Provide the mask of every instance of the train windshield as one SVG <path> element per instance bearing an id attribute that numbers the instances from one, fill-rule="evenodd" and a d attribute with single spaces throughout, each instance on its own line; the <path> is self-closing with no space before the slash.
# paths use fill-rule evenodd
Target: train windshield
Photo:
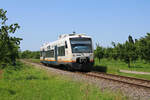
<path id="1" fill-rule="evenodd" d="M 72 49 L 72 53 L 92 53 L 92 45 L 91 38 L 70 38 L 71 47 Z"/>

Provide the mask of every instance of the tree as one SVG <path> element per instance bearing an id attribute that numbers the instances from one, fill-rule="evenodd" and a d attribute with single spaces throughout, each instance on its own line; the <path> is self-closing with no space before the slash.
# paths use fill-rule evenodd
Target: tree
<path id="1" fill-rule="evenodd" d="M 111 56 L 112 56 L 113 59 L 116 60 L 119 58 L 120 53 L 119 49 L 121 46 L 121 44 L 120 43 L 116 44 L 114 43 L 116 42 L 112 42 L 113 47 Z"/>
<path id="2" fill-rule="evenodd" d="M 109 47 L 105 48 L 104 49 L 104 58 L 108 59 L 112 59 L 113 57 L 113 48 Z"/>
<path id="3" fill-rule="evenodd" d="M 137 55 L 135 42 L 133 41 L 132 36 L 129 36 L 128 39 L 128 41 L 127 41 L 123 44 L 118 43 L 117 46 L 116 44 L 114 49 L 116 49 L 117 53 L 116 51 L 117 58 L 118 58 L 128 64 L 129 69 L 130 67 L 130 63 L 137 60 L 138 59 L 138 55 Z"/>
<path id="4" fill-rule="evenodd" d="M 40 57 L 40 51 L 34 51 L 26 50 L 22 52 L 21 53 L 21 58 L 25 58 L 30 59 L 28 58 L 39 59 Z"/>
<path id="5" fill-rule="evenodd" d="M 18 38 L 10 36 L 10 34 L 14 34 L 16 30 L 20 28 L 20 27 L 17 23 L 9 25 L 6 25 L 6 23 L 8 19 L 6 16 L 7 11 L 5 11 L 2 9 L 0 9 L 0 64 L 5 63 L 9 63 L 15 65 L 16 59 L 18 56 L 18 52 L 20 41 L 23 39 L 19 38 Z"/>
<path id="6" fill-rule="evenodd" d="M 96 56 L 99 60 L 100 62 L 100 59 L 105 58 L 113 58 L 115 60 L 119 59 L 119 60 L 123 61 L 128 64 L 129 69 L 131 66 L 131 62 L 135 62 L 136 60 L 140 58 L 141 59 L 149 63 L 150 63 L 150 33 L 146 33 L 148 34 L 144 37 L 139 38 L 141 39 L 137 39 L 133 40 L 132 36 L 130 36 L 129 34 L 128 39 L 125 43 L 118 43 L 112 42 L 112 47 L 113 45 L 112 49 L 111 47 L 104 48 L 100 46 L 98 45 L 100 44 L 95 45 L 97 46 L 95 52 L 94 52 L 95 54 L 95 58 Z"/>
<path id="7" fill-rule="evenodd" d="M 100 44 L 96 44 L 96 47 L 97 45 L 95 52 L 94 50 L 95 58 L 96 56 L 99 60 L 100 63 L 100 58 L 101 60 L 104 56 L 104 49 L 100 46 L 98 45 Z"/>
<path id="8" fill-rule="evenodd" d="M 140 58 L 148 62 L 150 62 L 150 33 L 146 33 L 148 34 L 146 36 L 139 39 L 136 44 L 137 46 L 137 51 L 139 55 Z"/>

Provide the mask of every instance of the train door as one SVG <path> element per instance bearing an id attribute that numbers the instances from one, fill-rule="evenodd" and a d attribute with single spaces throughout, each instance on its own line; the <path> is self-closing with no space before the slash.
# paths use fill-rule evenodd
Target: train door
<path id="1" fill-rule="evenodd" d="M 55 60 L 57 63 L 57 46 L 55 46 Z"/>

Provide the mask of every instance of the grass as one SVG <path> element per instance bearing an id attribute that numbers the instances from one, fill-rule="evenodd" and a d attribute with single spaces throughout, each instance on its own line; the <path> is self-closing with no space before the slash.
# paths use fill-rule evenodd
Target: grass
<path id="1" fill-rule="evenodd" d="M 26 59 L 24 60 L 30 61 L 36 63 L 40 63 L 40 59 Z"/>
<path id="2" fill-rule="evenodd" d="M 57 75 L 51 74 L 53 73 L 48 73 L 47 71 L 35 68 L 29 65 L 25 65 L 19 62 L 17 62 L 17 66 L 15 68 L 11 66 L 8 67 L 2 70 L 0 81 L 0 100 L 126 100 L 127 98 L 122 96 L 120 93 L 115 94 L 107 90 L 103 91 L 104 92 L 101 91 L 96 87 L 83 82 L 77 82 L 73 81 L 70 79 L 63 76 Z"/>
<path id="3" fill-rule="evenodd" d="M 118 60 L 119 61 L 114 60 L 102 59 L 99 63 L 98 59 L 95 59 L 95 66 L 102 67 L 106 67 L 107 69 L 107 73 L 115 74 L 120 75 L 129 76 L 133 77 L 146 79 L 150 80 L 150 75 L 146 75 L 134 74 L 123 73 L 119 72 L 120 69 L 125 70 L 135 71 L 150 72 L 150 65 L 149 63 L 145 63 L 144 61 L 139 60 L 134 63 L 131 63 L 131 69 L 130 67 L 129 69 L 127 64 L 123 62 Z"/>

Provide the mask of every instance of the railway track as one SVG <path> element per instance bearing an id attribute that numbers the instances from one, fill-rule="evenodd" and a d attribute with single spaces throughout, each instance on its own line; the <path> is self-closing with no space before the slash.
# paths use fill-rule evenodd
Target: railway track
<path id="1" fill-rule="evenodd" d="M 81 74 L 87 76 L 98 78 L 107 80 L 120 83 L 127 84 L 132 86 L 139 87 L 143 88 L 150 89 L 150 80 L 139 79 L 137 78 L 123 76 L 111 74 L 109 74 L 98 72 L 92 72 L 86 73 L 78 72 L 76 73 Z"/>
<path id="2" fill-rule="evenodd" d="M 150 89 L 150 80 L 141 79 L 137 78 L 130 77 L 117 75 L 112 74 L 108 74 L 100 72 L 90 72 L 86 73 L 82 72 L 75 72 L 75 73 L 90 77 L 98 78 L 107 80 L 120 83 L 121 85 L 121 83 L 131 85 L 132 86 L 145 88 Z M 37 64 L 44 65 L 40 63 L 39 63 L 35 63 Z"/>

